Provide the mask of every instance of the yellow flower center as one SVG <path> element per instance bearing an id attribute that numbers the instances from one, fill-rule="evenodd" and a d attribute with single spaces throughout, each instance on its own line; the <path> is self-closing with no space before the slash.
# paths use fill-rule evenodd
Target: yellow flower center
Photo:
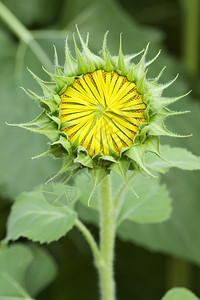
<path id="1" fill-rule="evenodd" d="M 133 144 L 133 138 L 139 130 L 139 121 L 144 123 L 144 111 L 146 107 L 142 99 L 142 95 L 137 92 L 136 86 L 133 82 L 129 82 L 126 77 L 118 75 L 116 72 L 107 72 L 103 70 L 97 70 L 92 73 L 86 74 L 80 79 L 76 79 L 74 83 L 67 88 L 65 92 L 61 96 L 61 109 L 60 118 L 62 123 L 67 122 L 71 124 L 62 130 L 67 133 L 69 142 L 72 143 L 79 137 L 79 145 L 85 147 L 91 157 L 101 151 L 103 155 L 107 155 L 110 147 L 118 153 L 124 148 Z"/>

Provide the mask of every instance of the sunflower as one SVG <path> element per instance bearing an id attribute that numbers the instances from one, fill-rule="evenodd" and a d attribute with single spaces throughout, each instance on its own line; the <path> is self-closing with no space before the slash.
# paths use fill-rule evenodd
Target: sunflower
<path id="1" fill-rule="evenodd" d="M 42 113 L 34 120 L 18 126 L 46 135 L 51 141 L 49 150 L 39 156 L 52 154 L 56 157 L 64 157 L 63 167 L 57 175 L 70 170 L 74 173 L 81 169 L 86 168 L 92 173 L 96 186 L 112 169 L 126 181 L 126 171 L 131 170 L 152 174 L 145 164 L 144 156 L 146 152 L 153 152 L 161 158 L 159 150 L 159 136 L 163 135 L 172 136 L 180 136 L 169 131 L 164 124 L 164 118 L 182 113 L 169 110 L 165 107 L 185 96 L 170 98 L 162 97 L 163 90 L 173 83 L 176 78 L 166 84 L 159 84 L 158 82 L 164 70 L 163 68 L 156 78 L 147 80 L 146 69 L 157 57 L 159 53 L 150 61 L 145 61 L 148 47 L 139 53 L 127 56 L 123 56 L 121 35 L 118 56 L 111 56 L 107 48 L 107 32 L 105 35 L 100 55 L 96 55 L 89 50 L 88 41 L 84 42 L 77 28 L 78 35 L 82 48 L 82 53 L 77 46 L 75 35 L 73 35 L 76 55 L 76 59 L 71 55 L 68 45 L 68 39 L 66 39 L 66 57 L 64 67 L 60 66 L 58 62 L 57 53 L 55 48 L 55 74 L 50 73 L 44 69 L 51 78 L 52 82 L 45 82 L 30 71 L 42 88 L 44 96 L 39 96 L 30 90 L 26 91 L 29 96 L 38 102 L 43 109 Z M 139 63 L 135 64 L 131 61 L 138 55 L 142 55 Z"/>

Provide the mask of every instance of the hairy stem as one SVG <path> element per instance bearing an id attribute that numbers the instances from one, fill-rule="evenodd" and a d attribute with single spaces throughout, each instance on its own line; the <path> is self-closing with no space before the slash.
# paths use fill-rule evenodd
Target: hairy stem
<path id="1" fill-rule="evenodd" d="M 78 219 L 76 219 L 75 224 L 75 225 L 82 233 L 86 239 L 92 251 L 97 269 L 101 264 L 101 255 L 98 247 L 93 237 L 90 232 L 84 224 Z"/>
<path id="2" fill-rule="evenodd" d="M 16 17 L 1 1 L 0 4 L 0 17 L 4 23 L 8 26 L 15 35 L 29 47 L 38 59 L 46 68 L 51 69 L 52 69 L 52 64 L 50 60 L 46 54 L 40 46 L 35 40 L 32 34 L 31 33 Z"/>
<path id="3" fill-rule="evenodd" d="M 107 175 L 102 181 L 101 185 L 100 198 L 100 249 L 102 257 L 103 263 L 99 269 L 100 282 L 101 298 L 103 300 L 115 300 L 115 285 L 113 268 L 114 254 L 115 230 L 114 215 L 114 211 L 113 204 L 111 196 L 110 175 Z"/>

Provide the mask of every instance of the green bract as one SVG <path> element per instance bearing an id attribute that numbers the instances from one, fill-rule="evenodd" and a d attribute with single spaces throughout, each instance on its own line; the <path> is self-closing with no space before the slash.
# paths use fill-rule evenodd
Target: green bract
<path id="1" fill-rule="evenodd" d="M 42 113 L 33 121 L 23 124 L 19 124 L 18 126 L 46 135 L 51 141 L 50 150 L 36 157 L 44 156 L 51 154 L 58 158 L 63 156 L 64 160 L 62 168 L 56 175 L 62 174 L 67 171 L 73 171 L 70 177 L 81 169 L 87 168 L 91 174 L 94 180 L 94 188 L 111 170 L 119 175 L 128 184 L 126 174 L 128 170 L 134 170 L 152 175 L 150 170 L 146 167 L 144 158 L 146 152 L 153 152 L 162 159 L 159 150 L 159 136 L 163 135 L 175 137 L 179 137 L 180 135 L 175 134 L 166 129 L 163 121 L 166 117 L 184 113 L 169 110 L 166 106 L 171 104 L 185 96 L 185 95 L 173 98 L 162 97 L 162 92 L 175 81 L 176 78 L 166 84 L 159 84 L 158 82 L 163 72 L 164 68 L 155 79 L 146 79 L 146 68 L 158 57 L 159 53 L 150 61 L 145 60 L 148 49 L 148 44 L 145 50 L 139 53 L 128 56 L 124 56 L 122 52 L 122 43 L 120 37 L 119 56 L 111 56 L 107 48 L 107 32 L 105 35 L 102 49 L 99 56 L 92 53 L 88 47 L 88 37 L 85 43 L 77 29 L 79 39 L 82 46 L 82 53 L 77 46 L 75 36 L 74 37 L 74 43 L 76 54 L 76 59 L 71 56 L 66 39 L 66 60 L 63 68 L 58 63 L 57 54 L 55 48 L 55 74 L 50 73 L 44 69 L 52 79 L 51 83 L 42 80 L 30 71 L 42 88 L 44 96 L 42 97 L 29 90 L 25 92 L 32 98 L 37 101 L 43 109 Z M 110 74 L 116 74 L 128 84 L 134 83 L 136 87 L 136 93 L 142 100 L 145 109 L 135 111 L 143 114 L 143 119 L 138 117 L 136 125 L 138 129 L 133 138 L 130 144 L 120 148 L 116 144 L 116 150 L 108 143 L 107 152 L 103 151 L 103 137 L 99 143 L 102 148 L 98 153 L 91 154 L 88 150 L 91 144 L 88 144 L 88 149 L 81 144 L 78 137 L 72 143 L 66 131 L 73 125 L 73 120 L 69 122 L 62 122 L 62 118 L 61 107 L 63 96 L 67 89 L 75 83 L 80 81 L 84 75 L 89 74 L 88 77 L 97 70 L 101 70 L 105 76 L 111 72 Z M 100 105 L 94 109 L 99 109 L 95 122 L 97 122 L 107 108 L 102 108 Z M 138 64 L 131 63 L 131 59 L 143 53 Z M 111 110 L 110 116 L 116 116 L 115 110 Z M 110 131 L 111 127 L 104 130 Z M 125 112 L 121 120 L 126 116 Z M 121 143 L 123 143 L 122 137 L 120 139 Z M 127 113 L 131 114 L 131 109 Z M 128 134 L 123 133 L 125 137 Z M 112 117 L 110 117 L 112 125 Z"/>

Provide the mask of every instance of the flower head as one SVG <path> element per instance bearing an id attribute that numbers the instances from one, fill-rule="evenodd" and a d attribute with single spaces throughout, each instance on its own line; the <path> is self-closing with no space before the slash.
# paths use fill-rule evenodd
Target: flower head
<path id="1" fill-rule="evenodd" d="M 42 88 L 44 96 L 39 96 L 30 91 L 25 91 L 44 108 L 42 114 L 31 122 L 18 125 L 24 128 L 46 135 L 51 141 L 50 150 L 40 156 L 51 154 L 57 157 L 64 157 L 64 164 L 58 174 L 71 170 L 75 172 L 83 168 L 88 168 L 95 179 L 95 184 L 99 183 L 103 177 L 112 170 L 118 174 L 126 181 L 126 172 L 130 169 L 150 173 L 144 161 L 144 154 L 149 151 L 159 156 L 159 135 L 178 136 L 166 129 L 163 120 L 169 116 L 182 113 L 171 111 L 165 107 L 183 97 L 170 98 L 162 97 L 163 90 L 173 83 L 176 78 L 167 84 L 158 84 L 164 68 L 155 79 L 146 79 L 146 68 L 156 59 L 159 54 L 150 61 L 146 62 L 147 46 L 145 50 L 139 53 L 128 56 L 123 56 L 121 37 L 118 56 L 111 56 L 107 48 L 107 32 L 104 38 L 102 51 L 99 56 L 92 53 L 88 46 L 88 39 L 84 42 L 77 28 L 78 34 L 82 48 L 82 52 L 78 49 L 74 35 L 74 43 L 76 54 L 76 60 L 71 54 L 66 40 L 66 60 L 63 68 L 58 63 L 57 54 L 55 49 L 56 64 L 54 75 L 45 70 L 53 80 L 49 82 L 44 82 L 31 72 Z M 133 64 L 131 60 L 143 52 L 139 64 Z"/>
<path id="2" fill-rule="evenodd" d="M 82 78 L 76 79 L 73 84 L 69 86 L 61 96 L 61 110 L 60 119 L 62 123 L 73 123 L 67 126 L 63 130 L 68 136 L 68 142 L 73 143 L 78 137 L 80 146 L 83 146 L 91 157 L 99 153 L 103 155 L 109 155 L 110 149 L 120 155 L 121 150 L 130 146 L 133 144 L 133 140 L 139 130 L 139 122 L 145 122 L 144 113 L 146 106 L 143 102 L 142 95 L 137 92 L 136 85 L 132 82 L 128 81 L 126 77 L 120 75 L 113 71 L 109 72 L 102 70 L 98 70 L 83 75 Z"/>

